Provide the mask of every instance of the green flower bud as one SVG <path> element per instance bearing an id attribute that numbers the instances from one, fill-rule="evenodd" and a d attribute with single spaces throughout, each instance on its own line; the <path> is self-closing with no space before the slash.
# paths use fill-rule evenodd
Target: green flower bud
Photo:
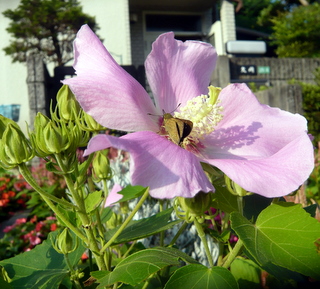
<path id="1" fill-rule="evenodd" d="M 54 248 L 57 252 L 65 255 L 70 253 L 74 251 L 78 248 L 78 242 L 77 238 L 75 243 L 73 239 L 73 238 L 68 228 L 65 228 L 57 237 L 55 241 L 55 244 L 52 244 Z"/>
<path id="2" fill-rule="evenodd" d="M 250 193 L 241 187 L 233 181 L 228 177 L 225 174 L 225 182 L 226 186 L 230 193 L 237 196 L 243 197 L 247 195 L 248 195 L 252 194 Z"/>
<path id="3" fill-rule="evenodd" d="M 71 123 L 68 124 L 68 129 L 69 129 L 72 136 L 72 143 L 69 149 L 71 152 L 75 152 L 79 147 L 86 147 L 90 139 L 90 133 L 87 131 L 82 130 L 78 125 Z"/>
<path id="4" fill-rule="evenodd" d="M 123 223 L 123 221 L 121 215 L 117 214 L 113 212 L 111 218 L 106 222 L 107 224 L 108 231 L 109 230 L 113 229 L 117 227 L 121 224 Z"/>
<path id="5" fill-rule="evenodd" d="M 51 121 L 44 127 L 43 134 L 43 139 L 42 148 L 43 146 L 46 148 L 45 150 L 52 154 L 57 154 L 67 149 L 71 144 L 71 140 L 72 136 L 67 129 L 65 125 L 61 124 L 61 126 L 57 124 L 52 121 Z"/>
<path id="6" fill-rule="evenodd" d="M 110 166 L 109 160 L 106 154 L 106 150 L 101 150 L 103 151 L 98 151 L 96 152 L 92 162 L 93 170 L 94 180 L 98 182 L 102 180 L 109 180 L 111 179 L 113 175 Z"/>
<path id="7" fill-rule="evenodd" d="M 91 132 L 97 132 L 102 131 L 107 129 L 101 125 L 97 122 L 96 122 L 94 118 L 93 118 L 89 115 L 83 111 L 82 112 L 81 116 L 77 119 L 78 124 L 81 128 L 83 130 Z"/>
<path id="8" fill-rule="evenodd" d="M 66 122 L 72 121 L 76 121 L 75 120 L 79 114 L 81 108 L 75 97 L 67 85 L 63 85 L 59 91 L 58 90 L 57 99 L 57 103 L 60 119 Z"/>
<path id="9" fill-rule="evenodd" d="M 0 139 L 1 139 L 4 132 L 8 125 L 9 124 L 11 124 L 19 129 L 20 129 L 17 123 L 10 119 L 5 117 L 4 116 L 0 114 Z"/>
<path id="10" fill-rule="evenodd" d="M 11 123 L 9 123 L 3 133 L 0 142 L 0 158 L 2 165 L 8 168 L 14 167 L 22 163 L 24 163 L 30 160 L 34 157 L 34 152 L 30 143 L 18 126 Z"/>
<path id="11" fill-rule="evenodd" d="M 53 153 L 47 150 L 45 141 L 44 140 L 44 135 L 43 133 L 44 129 L 48 123 L 50 123 L 51 120 L 47 117 L 41 113 L 38 112 L 35 118 L 34 123 L 34 130 L 33 132 L 29 132 L 29 137 L 33 147 L 35 150 L 36 155 L 40 157 L 45 157 Z"/>
<path id="12" fill-rule="evenodd" d="M 212 194 L 210 193 L 199 192 L 196 196 L 192 198 L 188 198 L 178 197 L 180 206 L 186 213 L 187 211 L 191 214 L 197 216 L 203 215 L 206 211 L 210 209 L 212 202 Z"/>

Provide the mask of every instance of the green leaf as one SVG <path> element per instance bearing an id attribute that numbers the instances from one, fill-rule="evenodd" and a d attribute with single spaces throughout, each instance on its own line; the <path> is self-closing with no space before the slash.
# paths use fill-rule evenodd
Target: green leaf
<path id="1" fill-rule="evenodd" d="M 178 269 L 177 269 L 171 277 L 164 288 L 167 289 L 186 289 L 184 288 L 193 289 L 234 289 L 239 288 L 237 283 L 235 279 L 231 273 L 227 269 L 220 267 L 206 268 L 208 267 L 198 264 L 191 264 Z"/>
<path id="2" fill-rule="evenodd" d="M 213 196 L 214 196 L 214 201 L 212 206 L 215 208 L 219 209 L 227 213 L 232 213 L 230 212 L 238 211 L 237 196 L 231 194 L 227 188 L 219 185 L 215 185 L 216 190 Z"/>
<path id="3" fill-rule="evenodd" d="M 88 195 L 85 200 L 85 205 L 86 211 L 87 213 L 91 213 L 93 210 L 97 208 L 103 199 L 102 195 L 102 191 L 95 191 L 89 194 Z"/>
<path id="4" fill-rule="evenodd" d="M 69 209 L 65 209 L 63 206 L 59 205 L 58 204 L 58 208 L 60 211 L 66 218 L 70 223 L 76 227 L 82 226 L 81 225 L 81 221 L 79 218 L 78 214 L 74 211 Z M 66 227 L 68 226 L 62 221 L 62 219 L 58 217 L 60 216 L 56 216 L 58 221 L 62 224 Z"/>
<path id="5" fill-rule="evenodd" d="M 312 217 L 315 217 L 316 215 L 316 211 L 318 206 L 317 204 L 314 204 L 310 205 L 306 207 L 304 207 L 304 210 L 309 213 Z"/>
<path id="6" fill-rule="evenodd" d="M 196 261 L 184 253 L 176 249 L 159 247 L 140 251 L 129 256 L 118 264 L 112 272 L 105 271 L 103 272 L 92 272 L 91 275 L 98 280 L 100 284 L 98 288 L 111 285 L 117 282 L 121 282 L 132 285 L 136 285 L 143 281 L 156 272 L 167 266 L 173 265 L 180 266 L 182 261 L 189 263 L 196 263 Z"/>
<path id="7" fill-rule="evenodd" d="M 101 222 L 104 223 L 106 223 L 112 216 L 112 209 L 111 211 L 110 207 L 106 207 L 108 208 L 104 208 L 101 214 L 100 219 L 101 217 Z"/>
<path id="8" fill-rule="evenodd" d="M 135 221 L 131 221 L 129 224 L 116 239 L 113 244 L 113 245 L 127 242 L 148 237 L 155 234 L 172 227 L 179 223 L 183 220 L 170 221 L 170 217 L 173 210 L 174 209 L 170 208 L 157 214 L 150 217 Z M 119 228 L 116 228 L 111 230 L 106 233 L 106 239 L 110 239 Z"/>
<path id="9" fill-rule="evenodd" d="M 130 200 L 136 198 L 140 196 L 145 192 L 146 188 L 145 188 L 141 186 L 133 186 L 129 185 L 125 187 L 125 188 L 118 192 L 118 194 L 120 194 L 124 196 L 117 202 L 122 202 Z"/>
<path id="10" fill-rule="evenodd" d="M 231 272 L 237 281 L 240 289 L 248 289 L 246 288 L 255 289 L 259 289 L 261 288 L 260 284 L 261 270 L 258 265 L 251 260 L 240 258 L 236 258 L 232 263 L 230 269 Z"/>
<path id="11" fill-rule="evenodd" d="M 272 263 L 274 264 L 316 279 L 320 279 L 320 256 L 315 243 L 320 237 L 320 223 L 304 210 L 302 208 L 300 204 L 286 203 L 280 202 L 271 205 L 260 213 L 255 226 L 240 214 L 236 212 L 231 214 L 231 225 L 233 229 L 243 242 L 245 247 L 253 258 L 262 266 Z"/>
<path id="12" fill-rule="evenodd" d="M 244 207 L 243 215 L 249 220 L 251 220 L 255 221 L 260 213 L 264 209 L 270 205 L 272 201 L 272 199 L 261 196 L 256 194 L 251 195 L 243 197 Z"/>
<path id="13" fill-rule="evenodd" d="M 0 276 L 0 288 L 3 289 L 13 289 L 13 287 L 8 283 L 4 280 L 2 276 Z"/>
<path id="14" fill-rule="evenodd" d="M 69 273 L 68 267 L 64 259 L 64 255 L 58 253 L 53 249 L 50 238 L 55 238 L 58 232 L 51 232 L 49 235 L 47 240 L 30 251 L 23 253 L 12 258 L 0 261 L 0 265 L 4 267 L 9 276 L 13 281 L 9 284 L 15 289 L 21 288 L 36 289 L 44 289 L 51 288 L 49 289 L 59 288 L 59 285 Z M 83 246 L 79 245 L 77 249 L 69 255 L 69 259 L 72 266 L 75 266 L 79 261 L 85 249 Z"/>

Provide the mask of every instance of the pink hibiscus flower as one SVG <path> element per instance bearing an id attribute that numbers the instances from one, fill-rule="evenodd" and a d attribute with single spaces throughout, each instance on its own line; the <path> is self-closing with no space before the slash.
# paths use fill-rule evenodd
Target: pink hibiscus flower
<path id="1" fill-rule="evenodd" d="M 74 43 L 74 67 L 78 77 L 62 81 L 69 85 L 84 110 L 104 126 L 113 129 L 133 132 L 119 138 L 103 134 L 92 138 L 86 151 L 87 155 L 95 151 L 113 147 L 130 152 L 131 158 L 130 170 L 132 185 L 150 186 L 150 195 L 156 198 L 193 197 L 200 191 L 207 192 L 215 190 L 200 166 L 202 161 L 220 169 L 231 179 L 246 190 L 268 197 L 276 197 L 286 195 L 293 191 L 307 179 L 313 168 L 314 160 L 312 144 L 307 134 L 307 123 L 305 117 L 260 104 L 245 84 L 232 84 L 221 90 L 208 87 L 217 57 L 215 50 L 210 44 L 194 41 L 181 42 L 174 39 L 174 33 L 161 34 L 154 43 L 151 52 L 145 62 L 146 73 L 153 95 L 155 104 L 140 84 L 117 64 L 95 34 L 85 25 L 80 30 Z M 163 111 L 167 113 L 175 112 L 172 131 L 181 135 L 177 140 L 164 125 Z M 174 126 L 176 118 L 192 121 L 193 126 Z"/>

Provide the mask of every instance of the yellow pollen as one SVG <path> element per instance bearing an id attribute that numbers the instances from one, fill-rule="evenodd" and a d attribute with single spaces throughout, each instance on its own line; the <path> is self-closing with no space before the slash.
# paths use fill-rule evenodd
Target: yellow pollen
<path id="1" fill-rule="evenodd" d="M 217 99 L 221 89 L 216 87 L 210 86 L 208 95 L 201 95 L 194 98 L 188 101 L 184 107 L 180 108 L 180 112 L 175 112 L 174 117 L 188 120 L 192 121 L 193 125 L 192 131 L 186 140 L 187 144 L 191 141 L 197 143 L 206 135 L 212 133 L 217 125 L 223 118 L 222 111 L 223 111 L 223 107 L 219 105 L 219 101 Z"/>

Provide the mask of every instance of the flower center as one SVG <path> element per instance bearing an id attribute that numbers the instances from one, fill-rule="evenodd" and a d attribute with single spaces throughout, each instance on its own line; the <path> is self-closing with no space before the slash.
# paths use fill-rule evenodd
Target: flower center
<path id="1" fill-rule="evenodd" d="M 223 116 L 221 112 L 223 111 L 223 107 L 219 105 L 219 101 L 217 99 L 221 89 L 216 87 L 210 86 L 208 95 L 201 95 L 194 98 L 188 101 L 184 107 L 180 108 L 180 112 L 175 112 L 174 115 L 175 118 L 189 120 L 193 123 L 193 127 L 191 132 L 189 136 L 184 140 L 184 145 L 188 145 L 190 142 L 195 144 L 199 142 L 205 135 L 209 134 L 214 131 L 218 123 L 222 120 Z"/>

